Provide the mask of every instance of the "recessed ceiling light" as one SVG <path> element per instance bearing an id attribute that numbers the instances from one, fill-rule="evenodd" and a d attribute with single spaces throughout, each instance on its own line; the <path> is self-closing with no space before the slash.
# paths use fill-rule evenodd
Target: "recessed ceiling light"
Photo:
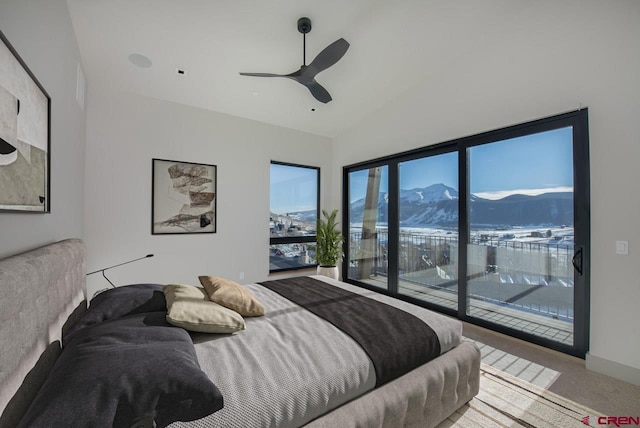
<path id="1" fill-rule="evenodd" d="M 151 67 L 152 63 L 152 61 L 147 57 L 141 54 L 133 53 L 128 56 L 129 61 L 133 64 L 141 68 L 147 68 Z"/>

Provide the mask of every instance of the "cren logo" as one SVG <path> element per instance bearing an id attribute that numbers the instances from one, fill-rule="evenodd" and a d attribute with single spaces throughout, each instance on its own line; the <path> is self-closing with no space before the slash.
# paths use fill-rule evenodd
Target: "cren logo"
<path id="1" fill-rule="evenodd" d="M 640 425 L 640 416 L 635 417 L 629 416 L 600 416 L 597 421 L 599 425 L 613 425 L 617 427 L 628 425 L 636 425 L 636 426 Z"/>
<path id="2" fill-rule="evenodd" d="M 586 416 L 582 418 L 581 421 L 584 425 L 589 426 L 590 426 L 590 416 Z"/>

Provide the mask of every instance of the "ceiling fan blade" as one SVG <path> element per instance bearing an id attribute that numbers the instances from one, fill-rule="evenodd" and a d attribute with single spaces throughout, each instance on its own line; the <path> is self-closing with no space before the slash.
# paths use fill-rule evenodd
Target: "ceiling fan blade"
<path id="1" fill-rule="evenodd" d="M 302 77 L 300 76 L 302 69 L 288 75 L 283 75 L 268 73 L 238 73 L 243 76 L 266 77 L 285 77 L 296 81 L 309 89 L 312 95 L 319 101 L 325 103 L 331 102 L 332 98 L 326 89 L 313 79 L 306 76 Z"/>
<path id="2" fill-rule="evenodd" d="M 243 76 L 263 77 L 288 77 L 285 75 L 276 74 L 270 73 L 246 73 L 240 72 L 239 74 Z"/>
<path id="3" fill-rule="evenodd" d="M 313 80 L 309 83 L 305 83 L 304 86 L 306 86 L 314 97 L 319 101 L 323 103 L 329 103 L 332 99 L 331 95 L 329 94 L 327 90 L 316 81 Z"/>
<path id="4" fill-rule="evenodd" d="M 313 77 L 318 73 L 332 66 L 342 58 L 348 49 L 350 45 L 345 39 L 341 38 L 328 46 L 316 56 L 314 60 L 304 69 L 303 74 L 309 77 Z"/>
<path id="5" fill-rule="evenodd" d="M 323 103 L 328 103 L 333 99 L 326 89 L 315 80 L 316 75 L 337 63 L 344 55 L 351 45 L 345 39 L 341 38 L 329 45 L 319 53 L 309 65 L 306 65 L 306 61 L 298 70 L 288 74 L 260 73 L 248 73 L 240 72 L 239 74 L 243 76 L 264 77 L 284 77 L 294 80 L 299 83 L 308 88 L 314 98 Z M 305 34 L 309 32 L 311 27 L 309 18 L 301 18 L 298 22 L 298 31 L 303 33 L 303 41 Z M 306 49 L 306 42 L 303 49 Z"/>

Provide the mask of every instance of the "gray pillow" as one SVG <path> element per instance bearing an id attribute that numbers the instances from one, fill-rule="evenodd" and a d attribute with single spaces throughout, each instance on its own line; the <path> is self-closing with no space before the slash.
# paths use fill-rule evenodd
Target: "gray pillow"
<path id="1" fill-rule="evenodd" d="M 90 301 L 90 305 L 85 314 L 64 334 L 63 343 L 75 332 L 85 327 L 104 321 L 115 319 L 123 316 L 149 312 L 166 312 L 167 309 L 164 295 L 162 291 L 163 285 L 157 284 L 134 284 L 107 290 L 99 294 Z"/>
<path id="2" fill-rule="evenodd" d="M 127 316 L 86 327 L 76 332 L 68 341 L 45 383 L 34 400 L 18 427 L 128 427 L 143 420 L 153 418 L 158 427 L 164 427 L 173 422 L 197 420 L 223 408 L 222 395 L 218 389 L 200 368 L 190 336 L 185 330 L 168 325 L 163 311 Z"/>

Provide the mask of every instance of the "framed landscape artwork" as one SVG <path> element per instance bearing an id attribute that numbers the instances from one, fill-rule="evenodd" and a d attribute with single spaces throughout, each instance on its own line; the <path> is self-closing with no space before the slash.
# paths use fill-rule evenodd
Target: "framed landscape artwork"
<path id="1" fill-rule="evenodd" d="M 183 162 L 160 159 L 152 159 L 152 234 L 173 234 L 216 233 L 216 179 L 217 169 L 216 165 Z"/>
<path id="2" fill-rule="evenodd" d="M 43 213 L 50 212 L 50 109 L 51 101 L 49 96 L 2 33 L 0 31 L 0 211 L 38 212 Z"/>

